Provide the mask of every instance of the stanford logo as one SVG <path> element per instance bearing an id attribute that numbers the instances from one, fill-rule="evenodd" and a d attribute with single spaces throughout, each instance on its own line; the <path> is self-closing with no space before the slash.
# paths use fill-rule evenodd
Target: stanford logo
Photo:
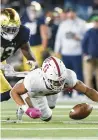
<path id="1" fill-rule="evenodd" d="M 50 65 L 46 64 L 43 69 L 44 72 L 46 73 L 46 72 L 49 67 L 49 66 Z"/>

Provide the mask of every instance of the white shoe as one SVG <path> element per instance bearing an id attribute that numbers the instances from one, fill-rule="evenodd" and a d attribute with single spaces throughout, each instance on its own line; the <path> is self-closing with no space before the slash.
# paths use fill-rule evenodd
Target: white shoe
<path id="1" fill-rule="evenodd" d="M 17 121 L 18 120 L 22 120 L 22 115 L 23 117 L 24 112 L 21 107 L 19 107 L 16 112 Z"/>

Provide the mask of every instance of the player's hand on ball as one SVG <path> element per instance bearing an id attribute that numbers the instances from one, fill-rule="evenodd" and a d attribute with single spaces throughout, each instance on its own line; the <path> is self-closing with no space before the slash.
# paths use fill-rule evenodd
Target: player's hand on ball
<path id="1" fill-rule="evenodd" d="M 25 112 L 30 118 L 37 119 L 35 118 L 40 118 L 42 114 L 40 110 L 36 108 L 28 108 L 26 112 Z"/>

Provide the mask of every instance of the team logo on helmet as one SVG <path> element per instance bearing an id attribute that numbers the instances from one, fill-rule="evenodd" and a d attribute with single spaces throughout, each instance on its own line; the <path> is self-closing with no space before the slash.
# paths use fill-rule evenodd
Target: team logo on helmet
<path id="1" fill-rule="evenodd" d="M 0 19 L 1 25 L 1 36 L 7 40 L 11 40 L 14 39 L 17 34 L 18 34 L 21 22 L 20 23 L 20 18 L 18 14 L 14 9 L 10 8 L 6 8 L 2 10 L 1 11 Z"/>

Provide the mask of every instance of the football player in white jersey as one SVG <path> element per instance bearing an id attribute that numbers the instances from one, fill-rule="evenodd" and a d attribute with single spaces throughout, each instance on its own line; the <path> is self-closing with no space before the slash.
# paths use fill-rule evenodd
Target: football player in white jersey
<path id="1" fill-rule="evenodd" d="M 59 91 L 74 89 L 78 91 L 83 93 L 92 100 L 96 102 L 98 102 L 98 92 L 95 90 L 86 86 L 83 82 L 78 80 L 76 75 L 75 72 L 69 69 L 67 69 L 61 60 L 55 57 L 53 57 L 51 56 L 44 61 L 42 67 L 40 68 L 38 68 L 28 73 L 24 79 L 20 81 L 15 85 L 11 91 L 11 96 L 13 99 L 22 109 L 29 117 L 34 118 L 40 118 L 44 121 L 48 121 L 50 120 L 52 116 L 52 112 L 50 108 L 55 106 L 57 98 L 57 93 L 61 92 Z M 28 97 L 28 105 L 25 101 L 26 97 Z M 32 99 L 32 103 L 31 104 L 30 98 Z M 21 97 L 25 95 L 26 95 L 25 97 Z"/>

